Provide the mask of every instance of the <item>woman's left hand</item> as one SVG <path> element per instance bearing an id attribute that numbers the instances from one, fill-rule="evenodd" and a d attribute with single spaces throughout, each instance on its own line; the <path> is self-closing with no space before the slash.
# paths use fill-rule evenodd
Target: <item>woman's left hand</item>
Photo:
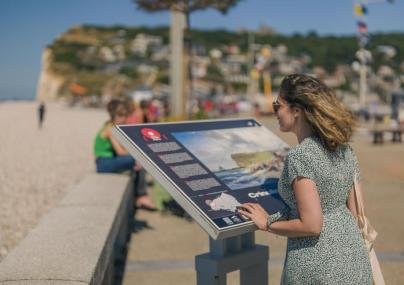
<path id="1" fill-rule="evenodd" d="M 238 210 L 238 214 L 239 213 L 247 217 L 253 221 L 260 230 L 262 230 L 267 231 L 268 229 L 267 220 L 269 216 L 269 215 L 266 211 L 260 204 L 254 203 L 246 203 L 239 206 L 242 208 Z"/>

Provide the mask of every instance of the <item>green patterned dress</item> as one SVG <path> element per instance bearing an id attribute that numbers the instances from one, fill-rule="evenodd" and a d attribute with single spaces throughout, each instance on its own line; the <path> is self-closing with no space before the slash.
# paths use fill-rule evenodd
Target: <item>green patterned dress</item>
<path id="1" fill-rule="evenodd" d="M 320 197 L 323 214 L 323 226 L 319 237 L 310 237 L 288 238 L 286 255 L 281 284 L 372 284 L 372 279 L 370 263 L 368 253 L 359 231 L 355 220 L 347 207 L 347 200 L 353 185 L 354 173 L 359 173 L 356 156 L 349 145 L 341 146 L 335 151 L 330 151 L 325 148 L 317 137 L 313 136 L 305 139 L 298 145 L 290 150 L 285 160 L 285 165 L 278 186 L 279 193 L 291 210 L 279 213 L 277 219 L 294 219 L 298 218 L 295 199 L 291 184 L 294 179 L 299 176 L 309 178 L 315 182 Z"/>

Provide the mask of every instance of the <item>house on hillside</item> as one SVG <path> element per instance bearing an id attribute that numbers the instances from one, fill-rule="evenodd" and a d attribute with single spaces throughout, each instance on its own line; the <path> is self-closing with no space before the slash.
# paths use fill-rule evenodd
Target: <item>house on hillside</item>
<path id="1" fill-rule="evenodd" d="M 141 33 L 139 33 L 131 43 L 131 51 L 135 54 L 137 54 L 141 56 L 145 56 L 148 49 L 149 48 L 156 48 L 161 47 L 161 46 L 163 42 L 162 37 L 149 35 Z"/>

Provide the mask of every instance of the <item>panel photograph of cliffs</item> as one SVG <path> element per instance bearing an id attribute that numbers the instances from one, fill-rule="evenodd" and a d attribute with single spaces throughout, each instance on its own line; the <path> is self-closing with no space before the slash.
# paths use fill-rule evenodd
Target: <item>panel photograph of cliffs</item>
<path id="1" fill-rule="evenodd" d="M 276 184 L 284 165 L 284 160 L 289 149 L 288 145 L 270 131 L 264 127 L 253 127 L 249 128 L 238 128 L 221 130 L 173 133 L 172 135 L 191 152 L 212 172 L 225 184 L 231 189 L 234 190 L 259 186 L 266 190 L 276 190 Z"/>

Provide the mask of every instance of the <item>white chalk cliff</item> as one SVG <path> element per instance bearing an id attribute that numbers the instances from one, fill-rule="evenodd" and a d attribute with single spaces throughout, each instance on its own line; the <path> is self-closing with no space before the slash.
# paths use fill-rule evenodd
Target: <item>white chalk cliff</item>
<path id="1" fill-rule="evenodd" d="M 51 70 L 50 65 L 52 61 L 52 54 L 50 49 L 44 48 L 42 56 L 42 65 L 37 87 L 37 100 L 44 101 L 49 101 L 56 100 L 60 96 L 60 92 L 62 87 L 64 83 L 64 78 L 60 76 L 54 74 Z"/>

